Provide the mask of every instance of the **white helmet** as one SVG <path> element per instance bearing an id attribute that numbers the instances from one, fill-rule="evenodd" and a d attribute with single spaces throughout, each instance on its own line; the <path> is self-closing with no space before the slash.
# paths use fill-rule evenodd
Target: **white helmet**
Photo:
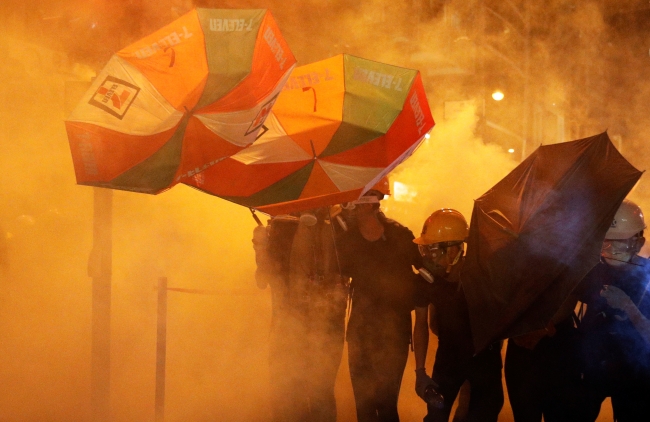
<path id="1" fill-rule="evenodd" d="M 646 228 L 642 211 L 640 207 L 632 201 L 624 200 L 618 209 L 615 215 L 610 227 L 605 235 L 605 239 L 616 240 L 629 239 Z"/>

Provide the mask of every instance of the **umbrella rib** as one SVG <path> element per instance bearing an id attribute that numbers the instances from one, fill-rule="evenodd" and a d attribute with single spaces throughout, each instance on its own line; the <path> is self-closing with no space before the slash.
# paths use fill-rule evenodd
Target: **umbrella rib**
<path id="1" fill-rule="evenodd" d="M 339 273 L 339 276 L 342 277 L 342 273 L 339 255 L 336 243 L 336 233 L 334 227 L 333 220 L 331 212 L 331 207 L 328 207 L 328 214 L 330 222 L 330 225 L 332 233 L 334 248 L 337 265 Z"/>
<path id="2" fill-rule="evenodd" d="M 479 206 L 479 210 L 488 218 L 502 230 L 515 238 L 519 237 L 519 234 L 502 224 L 493 217 L 493 215 L 497 215 L 508 221 L 507 217 L 497 210 L 492 210 L 487 212 L 482 210 Z"/>
<path id="3" fill-rule="evenodd" d="M 315 151 L 315 147 L 313 142 L 314 141 L 310 139 L 310 143 L 313 155 L 314 160 L 318 159 L 317 158 L 316 152 Z"/>

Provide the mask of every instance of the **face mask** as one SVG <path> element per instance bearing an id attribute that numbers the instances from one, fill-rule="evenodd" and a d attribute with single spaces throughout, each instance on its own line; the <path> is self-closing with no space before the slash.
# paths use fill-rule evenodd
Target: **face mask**
<path id="1" fill-rule="evenodd" d="M 356 225 L 356 221 L 357 219 L 355 211 L 348 208 L 343 208 L 343 211 L 340 215 L 344 221 L 346 225 L 346 229 L 349 226 L 354 226 Z"/>
<path id="2" fill-rule="evenodd" d="M 424 268 L 430 273 L 433 278 L 442 278 L 446 277 L 447 273 L 446 271 L 446 267 L 439 264 L 424 257 L 423 262 Z"/>
<path id="3" fill-rule="evenodd" d="M 617 240 L 605 239 L 602 247 L 601 254 L 608 264 L 615 266 L 622 266 L 627 264 L 637 252 L 636 248 L 637 240 L 636 236 L 628 239 Z"/>
<path id="4" fill-rule="evenodd" d="M 434 277 L 444 277 L 450 273 L 453 266 L 457 264 L 463 254 L 462 242 L 444 242 L 428 245 L 418 245 L 418 248 L 427 269 L 429 269 Z M 459 246 L 459 251 L 451 263 L 448 257 L 449 248 L 453 246 Z M 447 265 L 442 265 L 440 261 L 445 261 Z"/>
<path id="5" fill-rule="evenodd" d="M 616 259 L 610 259 L 606 257 L 603 256 L 604 259 L 606 263 L 613 267 L 620 267 L 628 265 L 629 261 L 631 258 L 631 256 L 625 258 L 621 257 L 617 257 Z"/>

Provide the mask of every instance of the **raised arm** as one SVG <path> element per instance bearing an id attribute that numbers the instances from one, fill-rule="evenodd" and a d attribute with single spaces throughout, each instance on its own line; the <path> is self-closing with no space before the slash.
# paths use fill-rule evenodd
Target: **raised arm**
<path id="1" fill-rule="evenodd" d="M 608 306 L 625 312 L 635 328 L 647 344 L 650 345 L 650 321 L 642 313 L 626 293 L 618 287 L 611 285 L 606 285 L 600 293 L 600 295 L 606 299 Z"/>

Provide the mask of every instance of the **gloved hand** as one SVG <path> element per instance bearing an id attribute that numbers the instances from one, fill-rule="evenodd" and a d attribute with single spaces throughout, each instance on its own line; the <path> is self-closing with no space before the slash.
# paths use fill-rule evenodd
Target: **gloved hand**
<path id="1" fill-rule="evenodd" d="M 605 285 L 601 291 L 600 296 L 606 299 L 608 306 L 625 312 L 625 315 L 615 315 L 615 318 L 620 321 L 627 319 L 628 315 L 628 309 L 636 306 L 629 296 L 625 292 L 619 288 L 615 286 L 611 285 Z"/>
<path id="2" fill-rule="evenodd" d="M 605 285 L 601 291 L 600 296 L 605 298 L 609 306 L 613 308 L 623 310 L 627 307 L 634 304 L 629 297 L 624 291 L 617 287 L 612 285 Z"/>
<path id="3" fill-rule="evenodd" d="M 420 398 L 422 398 L 428 405 L 439 409 L 443 409 L 445 405 L 444 398 L 439 392 L 439 386 L 426 374 L 426 370 L 424 368 L 416 369 L 416 392 Z"/>
<path id="4" fill-rule="evenodd" d="M 417 395 L 425 401 L 425 391 L 428 386 L 433 385 L 437 387 L 431 378 L 427 374 L 425 368 L 416 369 L 416 377 L 415 390 Z"/>

